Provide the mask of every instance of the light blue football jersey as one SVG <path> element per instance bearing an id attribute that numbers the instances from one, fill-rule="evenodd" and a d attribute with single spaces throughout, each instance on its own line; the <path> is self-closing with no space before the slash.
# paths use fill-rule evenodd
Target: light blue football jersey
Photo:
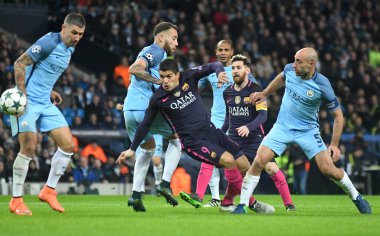
<path id="1" fill-rule="evenodd" d="M 211 110 L 211 120 L 214 125 L 218 128 L 221 128 L 224 122 L 226 112 L 226 108 L 225 103 L 223 96 L 223 92 L 227 87 L 232 85 L 234 83 L 232 73 L 232 67 L 231 65 L 227 67 L 224 67 L 224 69 L 227 74 L 229 79 L 229 83 L 225 83 L 220 87 L 218 87 L 218 79 L 216 75 L 216 73 L 210 74 L 209 76 L 202 78 L 199 82 L 199 87 L 205 87 L 208 81 L 211 85 L 213 94 L 213 104 Z M 249 77 L 249 78 L 252 82 L 257 83 L 257 82 L 253 75 L 250 72 Z"/>
<path id="2" fill-rule="evenodd" d="M 276 123 L 280 124 L 290 130 L 306 131 L 319 126 L 318 121 L 318 111 L 322 103 L 326 103 L 328 110 L 333 111 L 339 107 L 339 103 L 328 79 L 317 71 L 310 80 L 304 80 L 295 74 L 292 64 L 288 64 L 284 68 L 283 74 L 285 79 L 285 93 L 283 97 L 281 106 Z"/>
<path id="3" fill-rule="evenodd" d="M 31 57 L 35 64 L 26 67 L 26 79 L 25 83 L 28 100 L 42 104 L 51 103 L 50 98 L 51 92 L 55 83 L 68 66 L 72 55 L 74 51 L 75 47 L 67 47 L 62 40 L 60 33 L 48 33 L 35 42 L 26 52 Z"/>
<path id="4" fill-rule="evenodd" d="M 133 75 L 131 75 L 131 83 L 128 89 L 128 93 L 124 101 L 124 111 L 129 110 L 145 110 L 148 106 L 150 98 L 152 95 L 160 85 L 153 84 L 149 82 L 144 81 L 137 78 Z M 158 45 L 154 43 L 154 44 L 146 47 L 138 54 L 137 58 L 141 58 L 146 61 L 147 67 L 146 71 L 152 76 L 159 80 L 159 66 L 160 62 L 167 58 L 167 53 Z"/>

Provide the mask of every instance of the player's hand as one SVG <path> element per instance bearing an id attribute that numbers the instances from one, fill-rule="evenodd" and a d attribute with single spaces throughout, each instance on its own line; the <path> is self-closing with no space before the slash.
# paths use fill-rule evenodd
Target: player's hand
<path id="1" fill-rule="evenodd" d="M 116 161 L 116 163 L 119 163 L 117 164 L 121 163 L 121 161 L 126 159 L 129 158 L 133 158 L 135 154 L 135 151 L 134 151 L 130 149 L 127 150 L 122 152 L 121 153 Z"/>
<path id="2" fill-rule="evenodd" d="M 267 96 L 264 95 L 263 92 L 254 92 L 256 93 L 252 93 L 250 96 L 251 103 L 254 105 L 257 103 L 255 102 L 262 102 L 266 100 L 267 100 Z"/>
<path id="3" fill-rule="evenodd" d="M 118 103 L 116 105 L 116 110 L 121 111 L 122 111 L 124 106 L 122 105 L 124 104 Z"/>
<path id="4" fill-rule="evenodd" d="M 242 126 L 238 128 L 236 128 L 236 129 L 238 133 L 239 136 L 242 137 L 248 137 L 248 136 L 250 132 L 247 126 Z"/>
<path id="5" fill-rule="evenodd" d="M 218 83 L 217 87 L 219 88 L 223 86 L 222 85 L 225 83 L 228 83 L 229 81 L 229 80 L 228 76 L 226 72 L 220 72 L 218 76 Z"/>
<path id="6" fill-rule="evenodd" d="M 53 90 L 52 89 L 51 95 L 51 99 L 52 97 L 53 103 L 54 105 L 58 105 L 62 103 L 62 99 L 61 95 L 57 92 Z"/>
<path id="7" fill-rule="evenodd" d="M 333 146 L 331 144 L 328 148 L 328 150 L 327 150 L 329 154 L 330 154 L 333 161 L 336 162 L 339 160 L 341 153 L 340 149 L 336 146 Z"/>

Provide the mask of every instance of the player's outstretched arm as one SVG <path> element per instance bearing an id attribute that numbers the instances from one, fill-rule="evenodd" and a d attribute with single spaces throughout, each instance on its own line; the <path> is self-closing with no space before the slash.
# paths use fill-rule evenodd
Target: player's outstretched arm
<path id="1" fill-rule="evenodd" d="M 277 90 L 285 85 L 285 79 L 283 75 L 283 72 L 281 72 L 281 73 L 277 75 L 273 81 L 261 92 L 252 93 L 250 96 L 251 102 L 253 104 L 255 104 L 257 101 L 262 102 L 266 100 L 273 92 L 277 91 Z"/>
<path id="2" fill-rule="evenodd" d="M 133 158 L 135 154 L 135 151 L 134 151 L 130 149 L 127 150 L 122 152 L 121 153 L 116 161 L 116 163 L 119 163 L 117 164 L 121 163 L 121 161 L 126 159 L 129 158 Z"/>
<path id="3" fill-rule="evenodd" d="M 146 63 L 143 59 L 139 58 L 130 66 L 130 73 L 137 77 L 139 79 L 156 84 L 161 84 L 161 81 L 152 76 L 146 71 L 147 67 Z"/>
<path id="4" fill-rule="evenodd" d="M 24 53 L 15 61 L 14 65 L 14 69 L 15 81 L 17 88 L 23 92 L 25 94 L 26 94 L 25 83 L 25 70 L 26 66 L 33 64 L 34 62 L 30 56 L 26 53 Z"/>
<path id="5" fill-rule="evenodd" d="M 339 158 L 340 156 L 340 151 L 338 147 L 340 138 L 342 133 L 344 123 L 344 119 L 342 111 L 340 107 L 337 108 L 337 109 L 333 111 L 334 121 L 332 137 L 330 145 L 328 148 L 328 152 L 332 154 L 332 158 L 335 163 Z"/>

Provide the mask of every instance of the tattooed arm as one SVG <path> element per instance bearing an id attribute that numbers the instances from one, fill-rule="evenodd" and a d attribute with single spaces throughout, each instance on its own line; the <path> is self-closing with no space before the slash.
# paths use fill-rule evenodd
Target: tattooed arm
<path id="1" fill-rule="evenodd" d="M 145 61 L 143 59 L 139 58 L 130 66 L 130 73 L 137 77 L 139 79 L 156 84 L 161 84 L 160 80 L 150 75 L 146 70 L 147 66 Z"/>
<path id="2" fill-rule="evenodd" d="M 14 66 L 15 81 L 17 88 L 23 92 L 25 94 L 26 94 L 25 81 L 25 70 L 26 66 L 33 64 L 34 62 L 30 56 L 26 53 L 24 53 L 15 61 Z"/>

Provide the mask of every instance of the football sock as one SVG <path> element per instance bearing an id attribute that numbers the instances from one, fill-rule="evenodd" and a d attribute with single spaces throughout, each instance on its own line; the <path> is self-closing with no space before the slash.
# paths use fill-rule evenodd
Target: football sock
<path id="1" fill-rule="evenodd" d="M 359 194 L 359 193 L 352 183 L 348 176 L 346 172 L 344 170 L 344 175 L 342 180 L 338 181 L 334 181 L 345 193 L 349 195 L 349 196 L 352 200 L 356 200 L 356 199 Z"/>
<path id="2" fill-rule="evenodd" d="M 155 185 L 157 185 L 161 183 L 162 179 L 162 175 L 163 167 L 161 163 L 158 166 L 154 165 L 153 166 L 153 171 L 155 179 Z"/>
<path id="3" fill-rule="evenodd" d="M 220 180 L 220 176 L 219 169 L 215 167 L 214 166 L 213 171 L 209 185 L 212 196 L 212 199 L 215 199 L 220 200 L 219 184 Z"/>
<path id="4" fill-rule="evenodd" d="M 23 194 L 23 185 L 25 181 L 27 174 L 29 166 L 30 158 L 20 153 L 18 153 L 13 165 L 13 197 L 21 197 Z"/>
<path id="5" fill-rule="evenodd" d="M 256 187 L 260 179 L 260 176 L 254 176 L 247 173 L 246 174 L 243 180 L 242 187 L 241 195 L 240 199 L 240 203 L 242 203 L 246 205 L 247 206 L 249 206 L 250 202 L 250 199 L 254 190 Z"/>
<path id="6" fill-rule="evenodd" d="M 133 185 L 132 190 L 135 191 L 140 192 L 141 190 L 142 185 L 144 185 L 146 175 L 149 167 L 150 161 L 155 151 L 155 149 L 145 149 L 141 148 L 136 157 L 136 161 L 134 169 L 133 180 Z"/>
<path id="7" fill-rule="evenodd" d="M 165 162 L 162 179 L 168 182 L 170 182 L 173 174 L 179 162 L 181 154 L 181 150 L 182 148 L 179 139 L 175 139 L 173 140 L 169 140 L 169 142 L 167 150 L 165 154 Z"/>
<path id="8" fill-rule="evenodd" d="M 209 184 L 211 177 L 213 173 L 214 166 L 210 164 L 202 162 L 201 165 L 197 180 L 196 193 L 200 199 L 203 199 L 208 184 Z"/>
<path id="9" fill-rule="evenodd" d="M 58 146 L 58 148 L 54 155 L 52 159 L 51 167 L 48 178 L 47 182 L 47 186 L 51 188 L 55 189 L 58 182 L 60 178 L 64 173 L 66 169 L 66 168 L 70 161 L 73 154 L 74 153 L 69 153 L 62 151 Z"/>
<path id="10" fill-rule="evenodd" d="M 271 177 L 274 182 L 276 187 L 280 194 L 283 201 L 284 205 L 292 204 L 292 200 L 290 194 L 289 188 L 284 175 L 282 171 L 280 169 L 277 173 L 272 176 Z"/>
<path id="11" fill-rule="evenodd" d="M 238 168 L 234 167 L 235 168 L 228 169 L 224 169 L 226 179 L 228 183 L 228 184 L 225 196 L 223 200 L 223 205 L 228 205 L 233 203 L 233 200 L 235 196 L 240 194 L 243 180 L 240 172 Z"/>

